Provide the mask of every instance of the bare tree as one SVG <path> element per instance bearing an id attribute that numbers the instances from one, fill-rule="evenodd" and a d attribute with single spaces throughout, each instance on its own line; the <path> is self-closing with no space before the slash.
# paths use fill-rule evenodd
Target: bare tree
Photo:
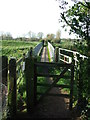
<path id="1" fill-rule="evenodd" d="M 44 34 L 41 32 L 39 32 L 37 36 L 40 38 L 38 39 L 42 39 L 42 38 Z"/>

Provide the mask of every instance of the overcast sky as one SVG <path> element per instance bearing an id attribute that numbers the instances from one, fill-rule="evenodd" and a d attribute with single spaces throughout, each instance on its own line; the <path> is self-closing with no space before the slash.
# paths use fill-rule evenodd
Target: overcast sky
<path id="1" fill-rule="evenodd" d="M 56 34 L 57 30 L 60 29 L 61 31 L 61 37 L 66 38 L 68 38 L 73 37 L 68 35 L 68 32 L 64 32 L 63 28 L 60 27 L 61 25 L 58 20 L 60 16 L 60 11 L 59 7 L 58 2 L 55 1 L 57 0 L 0 0 L 0 32 L 9 32 L 11 33 L 13 37 L 17 37 L 26 35 L 29 31 L 35 32 L 37 34 L 39 32 L 43 32 L 45 36 L 47 33 L 51 33 Z"/>

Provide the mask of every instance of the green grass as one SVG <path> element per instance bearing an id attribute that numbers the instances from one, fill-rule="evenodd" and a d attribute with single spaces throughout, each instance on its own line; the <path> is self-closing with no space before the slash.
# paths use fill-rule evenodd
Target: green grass
<path id="1" fill-rule="evenodd" d="M 27 52 L 30 48 L 31 47 L 35 48 L 34 47 L 40 42 L 33 42 L 27 41 L 13 40 L 2 40 L 4 41 L 0 41 L 0 49 L 2 46 L 2 51 L 0 51 L 0 57 L 1 55 L 6 56 L 10 59 L 10 57 L 15 57 L 17 60 L 21 57 L 23 57 L 23 53 L 27 53 Z"/>
<path id="2" fill-rule="evenodd" d="M 13 40 L 5 40 L 1 41 L 0 39 L 0 47 L 1 51 L 0 52 L 0 56 L 7 56 L 9 61 L 10 59 L 10 57 L 15 57 L 16 59 L 17 60 L 21 58 L 22 56 L 23 58 L 23 53 L 27 53 L 31 46 L 32 47 L 34 48 L 39 42 L 33 42 L 27 41 Z M 17 86 L 17 108 L 18 110 L 21 109 L 22 105 L 26 105 L 26 82 L 25 77 L 24 75 L 21 79 L 21 83 L 20 81 L 19 86 Z M 19 78 L 17 80 L 17 85 L 19 81 L 19 80 L 22 75 L 22 69 L 19 74 Z"/>

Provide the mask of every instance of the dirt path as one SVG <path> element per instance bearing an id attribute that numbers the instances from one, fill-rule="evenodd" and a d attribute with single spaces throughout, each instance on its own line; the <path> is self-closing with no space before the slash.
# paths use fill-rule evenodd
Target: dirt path
<path id="1" fill-rule="evenodd" d="M 35 118 L 66 118 L 70 119 L 71 118 L 71 114 L 68 107 L 69 99 L 65 99 L 60 97 L 55 96 L 57 97 L 50 96 L 46 96 L 42 101 L 42 102 L 39 103 L 41 104 L 38 104 L 35 110 L 34 115 Z M 41 59 L 42 62 L 48 62 L 47 48 L 44 48 L 43 51 Z M 50 93 L 54 93 L 59 94 L 60 92 L 60 88 L 52 88 L 50 92 Z M 45 72 L 48 72 L 48 68 L 45 68 Z M 47 80 L 51 83 L 52 83 L 52 80 L 50 79 Z"/>

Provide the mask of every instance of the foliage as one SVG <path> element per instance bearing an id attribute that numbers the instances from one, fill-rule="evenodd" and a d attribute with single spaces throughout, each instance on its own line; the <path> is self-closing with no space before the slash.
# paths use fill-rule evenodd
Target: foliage
<path id="1" fill-rule="evenodd" d="M 74 40 L 70 40 L 66 39 L 62 40 L 62 38 L 59 45 L 57 42 L 53 42 L 53 46 L 62 48 L 67 49 L 73 50 L 74 46 Z M 76 40 L 75 39 L 75 41 L 76 41 Z"/>
<path id="2" fill-rule="evenodd" d="M 73 32 L 79 36 L 81 38 L 86 40 L 87 42 L 88 51 L 90 51 L 90 34 L 89 36 L 90 28 L 90 2 L 86 2 L 86 1 L 81 2 L 77 0 L 76 1 L 78 2 L 74 2 L 74 4 L 71 8 L 67 9 L 64 8 L 66 7 L 61 7 L 61 6 L 60 4 L 60 8 L 64 10 L 63 11 L 60 15 L 61 15 L 61 22 L 65 22 L 67 24 L 62 26 L 65 27 L 67 25 L 71 28 L 70 31 L 70 33 Z M 65 0 L 63 3 L 64 6 L 67 6 L 68 2 Z"/>
<path id="3" fill-rule="evenodd" d="M 45 38 L 49 41 L 52 41 L 50 40 L 54 39 L 55 35 L 53 34 L 47 34 L 47 38 Z"/>
<path id="4" fill-rule="evenodd" d="M 56 38 L 54 38 L 54 40 L 53 38 L 51 42 L 56 43 L 61 43 L 61 40 Z"/>

